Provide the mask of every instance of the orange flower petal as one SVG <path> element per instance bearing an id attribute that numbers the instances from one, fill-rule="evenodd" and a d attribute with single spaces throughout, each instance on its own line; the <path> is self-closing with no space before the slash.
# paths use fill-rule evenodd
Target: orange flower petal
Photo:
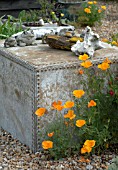
<path id="1" fill-rule="evenodd" d="M 104 10 L 106 10 L 106 6 L 102 6 L 100 7 Z"/>
<path id="2" fill-rule="evenodd" d="M 58 102 L 54 101 L 52 104 L 52 108 L 57 110 L 60 111 L 65 107 L 62 106 L 62 102 L 60 101 L 56 101 Z"/>
<path id="3" fill-rule="evenodd" d="M 88 4 L 92 5 L 94 3 L 92 1 L 88 1 Z"/>
<path id="4" fill-rule="evenodd" d="M 74 106 L 74 102 L 72 101 L 67 101 L 64 106 L 64 108 L 72 108 Z"/>
<path id="5" fill-rule="evenodd" d="M 54 134 L 54 132 L 50 132 L 52 133 L 48 133 L 48 137 L 52 137 Z"/>
<path id="6" fill-rule="evenodd" d="M 79 127 L 81 127 L 85 125 L 86 123 L 86 121 L 84 120 L 77 120 L 76 122 L 76 126 Z"/>
<path id="7" fill-rule="evenodd" d="M 112 62 L 107 58 L 102 62 L 110 64 Z"/>
<path id="8" fill-rule="evenodd" d="M 84 11 L 89 14 L 90 12 L 91 14 L 91 10 L 89 8 L 85 8 Z"/>
<path id="9" fill-rule="evenodd" d="M 79 70 L 79 74 L 83 74 L 85 72 L 83 70 Z"/>
<path id="10" fill-rule="evenodd" d="M 67 114 L 64 115 L 64 118 L 69 118 L 71 120 L 75 118 L 77 116 L 75 115 L 73 110 L 69 110 Z"/>
<path id="11" fill-rule="evenodd" d="M 38 116 L 43 116 L 46 111 L 46 109 L 44 108 L 40 108 L 36 110 L 35 114 Z"/>
<path id="12" fill-rule="evenodd" d="M 82 66 L 85 68 L 88 68 L 92 66 L 92 65 L 91 61 L 88 60 L 80 64 Z"/>
<path id="13" fill-rule="evenodd" d="M 74 96 L 78 98 L 80 98 L 86 93 L 82 90 L 74 90 L 73 93 Z"/>
<path id="14" fill-rule="evenodd" d="M 93 147 L 95 146 L 96 141 L 94 140 L 87 140 L 84 142 L 84 146 Z"/>
<path id="15" fill-rule="evenodd" d="M 90 57 L 86 54 L 82 55 L 79 55 L 79 60 L 86 60 Z"/>
<path id="16" fill-rule="evenodd" d="M 109 64 L 105 62 L 103 62 L 103 63 L 98 65 L 98 69 L 99 68 L 104 71 L 108 69 L 109 68 L 110 68 Z"/>
<path id="17" fill-rule="evenodd" d="M 42 144 L 43 149 L 48 149 L 53 148 L 53 142 L 51 141 L 43 141 Z"/>
<path id="18" fill-rule="evenodd" d="M 96 106 L 96 102 L 93 100 L 91 100 L 88 104 L 88 108 L 91 107 Z"/>

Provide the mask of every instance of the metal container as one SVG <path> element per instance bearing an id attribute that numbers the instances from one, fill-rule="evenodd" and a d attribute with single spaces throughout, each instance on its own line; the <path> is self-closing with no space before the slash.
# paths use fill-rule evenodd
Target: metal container
<path id="1" fill-rule="evenodd" d="M 36 46 L 18 47 L 14 47 L 7 49 L 3 47 L 3 41 L 1 41 L 0 54 L 0 127 L 9 132 L 14 136 L 12 137 L 19 139 L 23 143 L 27 145 L 35 152 L 39 150 L 40 137 L 38 133 L 46 126 L 47 122 L 52 121 L 55 115 L 50 109 L 51 103 L 56 100 L 62 100 L 63 102 L 72 98 L 72 92 L 74 89 L 83 88 L 79 81 L 82 77 L 76 73 L 76 72 L 80 64 L 77 57 L 70 51 L 64 51 L 55 49 L 51 49 L 48 45 L 45 45 L 40 43 Z M 112 49 L 103 49 L 96 52 L 95 57 L 96 58 L 92 60 L 95 65 L 103 61 L 105 57 L 112 57 L 113 64 L 113 68 L 114 72 L 117 72 L 118 64 L 118 50 Z M 38 118 L 34 113 L 38 107 L 46 107 L 49 111 L 44 117 Z"/>

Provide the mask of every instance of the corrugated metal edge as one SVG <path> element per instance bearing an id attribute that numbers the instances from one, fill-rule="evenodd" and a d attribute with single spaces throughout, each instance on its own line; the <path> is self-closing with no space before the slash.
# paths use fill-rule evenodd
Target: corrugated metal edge
<path id="1" fill-rule="evenodd" d="M 32 90 L 32 149 L 34 153 L 37 151 L 37 146 L 38 148 L 37 143 L 37 116 L 34 114 L 37 108 L 37 76 L 36 72 L 33 72 L 32 75 L 32 85 L 31 90 L 32 88 L 31 92 Z"/>
<path id="2" fill-rule="evenodd" d="M 50 70 L 56 70 L 61 69 L 72 68 L 80 66 L 80 62 L 81 63 L 78 59 L 78 62 L 74 62 L 68 63 L 69 62 L 65 63 L 61 62 L 55 63 L 50 63 L 47 65 L 43 65 L 35 66 L 35 68 L 39 73 L 41 71 L 42 72 Z M 96 59 L 91 59 L 92 64 L 95 65 L 96 65 L 103 62 L 105 59 L 106 58 L 100 57 Z M 114 56 L 111 58 L 109 59 L 113 62 L 111 63 L 118 63 L 118 56 Z"/>

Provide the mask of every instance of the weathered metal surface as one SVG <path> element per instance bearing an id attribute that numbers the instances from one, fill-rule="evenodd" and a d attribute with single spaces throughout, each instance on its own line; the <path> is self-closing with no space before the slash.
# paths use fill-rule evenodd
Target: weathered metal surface
<path id="1" fill-rule="evenodd" d="M 39 147 L 40 137 L 38 133 L 41 129 L 45 127 L 46 123 L 52 120 L 54 116 L 54 112 L 50 111 L 50 107 L 51 103 L 55 100 L 62 100 L 63 102 L 70 98 L 72 94 L 72 90 L 77 88 L 81 88 L 81 84 L 79 82 L 80 76 L 76 74 L 76 70 L 80 64 L 77 57 L 70 51 L 64 51 L 52 49 L 47 45 L 41 44 L 39 40 L 37 46 L 15 47 L 7 49 L 3 48 L 3 41 L 1 41 L 0 56 L 0 126 L 12 134 L 13 136 L 29 146 L 32 150 L 37 151 Z M 118 50 L 114 49 L 102 49 L 95 52 L 95 58 L 93 58 L 93 63 L 97 64 L 104 60 L 107 56 L 108 57 L 112 58 L 114 72 L 118 72 Z M 37 107 L 45 107 L 49 109 L 49 111 L 46 116 L 38 120 L 34 113 Z"/>

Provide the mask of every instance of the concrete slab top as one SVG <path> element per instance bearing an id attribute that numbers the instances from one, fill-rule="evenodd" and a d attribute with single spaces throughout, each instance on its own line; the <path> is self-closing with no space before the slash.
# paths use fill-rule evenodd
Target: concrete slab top
<path id="1" fill-rule="evenodd" d="M 23 60 L 26 62 L 35 66 L 48 65 L 52 64 L 56 64 L 63 63 L 63 64 L 76 63 L 78 62 L 78 58 L 75 54 L 70 51 L 61 50 L 55 49 L 53 49 L 46 44 L 42 44 L 41 41 L 42 40 L 37 40 L 37 44 L 36 46 L 32 46 L 18 47 L 20 46 L 8 48 L 4 48 L 3 43 L 4 45 L 4 41 L 2 40 L 1 39 L 0 44 L 1 49 L 4 49 L 6 53 L 9 52 L 13 54 L 18 57 L 18 58 Z M 103 58 L 110 57 L 110 58 L 113 57 L 118 60 L 118 49 L 117 47 L 115 48 L 97 50 L 95 53 L 95 55 L 93 59 L 93 60 L 97 60 L 103 57 Z"/>

